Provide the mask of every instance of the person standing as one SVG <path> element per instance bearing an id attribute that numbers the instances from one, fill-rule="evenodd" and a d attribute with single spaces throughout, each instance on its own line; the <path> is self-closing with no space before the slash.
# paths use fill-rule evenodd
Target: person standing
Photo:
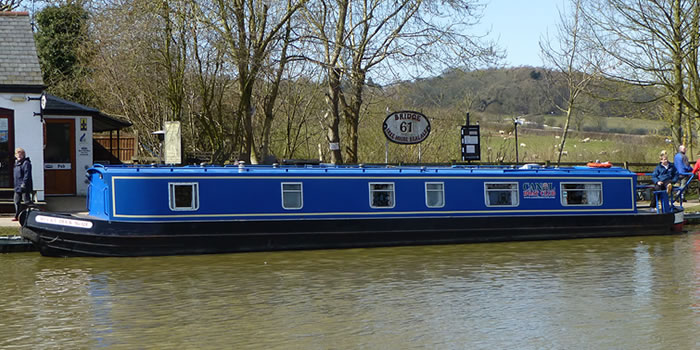
<path id="1" fill-rule="evenodd" d="M 15 153 L 15 157 L 16 159 L 14 169 L 14 202 L 16 211 L 15 216 L 11 221 L 17 221 L 20 213 L 24 210 L 24 206 L 31 203 L 31 195 L 33 192 L 32 169 L 31 161 L 26 155 L 25 149 L 20 148 L 16 148 Z"/>
<path id="2" fill-rule="evenodd" d="M 691 173 L 693 169 L 690 165 L 688 158 L 686 154 L 686 148 L 683 144 L 678 147 L 678 153 L 674 157 L 674 161 L 673 163 L 677 171 L 680 181 L 680 187 L 684 187 L 689 177 L 689 173 Z"/>

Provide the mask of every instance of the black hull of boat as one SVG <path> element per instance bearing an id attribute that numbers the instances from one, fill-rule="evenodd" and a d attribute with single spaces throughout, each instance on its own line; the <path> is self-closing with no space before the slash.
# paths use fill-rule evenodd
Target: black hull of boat
<path id="1" fill-rule="evenodd" d="M 674 221 L 674 214 L 573 215 L 529 216 L 405 218 L 310 220 L 280 220 L 276 221 L 246 220 L 199 222 L 160 222 L 138 223 L 107 221 L 55 213 L 28 211 L 22 217 L 22 236 L 33 242 L 43 256 L 150 256 L 225 253 L 284 250 L 319 249 L 492 242 L 653 235 L 671 234 Z M 78 220 L 93 223 L 90 229 L 36 222 L 37 215 L 64 220 Z"/>

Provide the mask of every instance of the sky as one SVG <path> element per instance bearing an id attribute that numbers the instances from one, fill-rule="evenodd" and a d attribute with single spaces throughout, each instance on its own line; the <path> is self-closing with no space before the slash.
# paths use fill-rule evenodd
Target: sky
<path id="1" fill-rule="evenodd" d="M 556 26 L 559 20 L 558 8 L 563 8 L 563 0 L 486 0 L 487 4 L 483 17 L 479 26 L 480 30 L 491 30 L 489 38 L 497 41 L 499 46 L 506 50 L 507 56 L 504 62 L 505 66 L 515 67 L 520 66 L 532 66 L 539 67 L 544 66 L 540 57 L 539 39 L 549 31 L 550 37 L 556 34 Z"/>

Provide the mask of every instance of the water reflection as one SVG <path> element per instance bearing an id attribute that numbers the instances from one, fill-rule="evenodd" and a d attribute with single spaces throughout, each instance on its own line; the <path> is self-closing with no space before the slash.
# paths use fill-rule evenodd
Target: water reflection
<path id="1" fill-rule="evenodd" d="M 0 302 L 0 349 L 60 348 L 199 348 L 302 349 L 379 348 L 393 349 L 564 348 L 698 348 L 700 236 L 692 234 L 678 236 L 364 249 L 145 258 L 109 259 L 78 258 L 62 259 L 43 258 L 34 253 L 0 255 L 7 279 Z"/>

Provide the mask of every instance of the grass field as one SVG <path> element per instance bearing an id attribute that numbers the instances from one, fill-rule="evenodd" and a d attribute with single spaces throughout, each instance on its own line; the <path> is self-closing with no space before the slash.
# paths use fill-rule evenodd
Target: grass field
<path id="1" fill-rule="evenodd" d="M 598 160 L 620 163 L 626 162 L 639 163 L 652 163 L 657 162 L 659 153 L 663 150 L 670 154 L 675 154 L 674 146 L 666 142 L 664 137 L 651 135 L 637 135 L 602 132 L 589 132 L 569 131 L 562 155 L 561 162 L 586 162 Z M 518 157 L 520 162 L 557 162 L 559 155 L 559 149 L 562 139 L 563 130 L 550 128 L 534 128 L 521 125 L 518 129 Z M 481 140 L 481 153 L 482 161 L 491 162 L 513 162 L 515 158 L 515 133 L 511 125 L 506 125 L 506 128 L 498 129 L 504 125 L 489 123 L 482 125 Z"/>

